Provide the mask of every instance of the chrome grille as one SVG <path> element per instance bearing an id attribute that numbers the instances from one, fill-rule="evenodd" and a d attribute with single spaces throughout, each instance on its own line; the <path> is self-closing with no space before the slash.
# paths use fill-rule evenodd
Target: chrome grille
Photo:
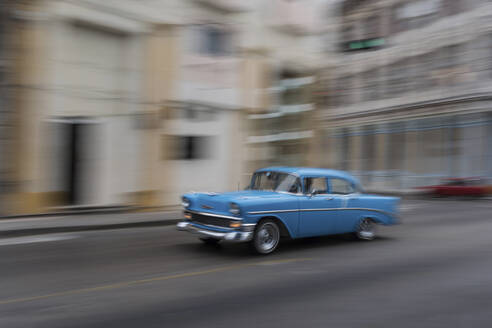
<path id="1" fill-rule="evenodd" d="M 190 213 L 191 215 L 191 219 L 190 221 L 200 224 L 207 225 L 211 225 L 221 227 L 230 227 L 230 223 L 234 221 L 234 220 L 223 218 L 217 217 L 201 214 L 194 213 Z"/>

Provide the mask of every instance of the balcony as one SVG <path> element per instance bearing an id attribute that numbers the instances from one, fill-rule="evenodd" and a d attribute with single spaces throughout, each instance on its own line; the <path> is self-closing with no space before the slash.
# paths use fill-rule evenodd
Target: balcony
<path id="1" fill-rule="evenodd" d="M 249 136 L 247 139 L 247 143 L 252 144 L 264 143 L 284 141 L 289 141 L 307 139 L 314 137 L 314 133 L 311 129 L 306 131 L 284 132 L 280 133 L 267 135 L 257 136 Z"/>
<path id="2" fill-rule="evenodd" d="M 314 109 L 314 104 L 298 104 L 296 105 L 283 105 L 276 107 L 274 111 L 262 114 L 253 114 L 248 116 L 249 119 L 267 119 L 280 117 L 291 114 L 295 114 L 310 111 Z"/>

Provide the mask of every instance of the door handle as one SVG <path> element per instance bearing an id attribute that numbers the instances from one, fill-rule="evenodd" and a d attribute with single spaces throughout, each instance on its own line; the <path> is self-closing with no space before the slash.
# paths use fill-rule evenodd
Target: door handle
<path id="1" fill-rule="evenodd" d="M 331 200 L 334 198 L 332 197 L 326 197 L 325 200 Z"/>

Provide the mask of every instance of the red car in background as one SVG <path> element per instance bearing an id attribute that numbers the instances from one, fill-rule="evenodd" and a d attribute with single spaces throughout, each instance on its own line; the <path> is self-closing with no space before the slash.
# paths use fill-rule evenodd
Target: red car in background
<path id="1" fill-rule="evenodd" d="M 442 184 L 430 186 L 421 187 L 418 189 L 427 190 L 429 194 L 436 196 L 462 196 L 483 197 L 492 194 L 492 186 L 488 184 L 486 180 L 482 178 L 449 178 L 443 180 Z"/>

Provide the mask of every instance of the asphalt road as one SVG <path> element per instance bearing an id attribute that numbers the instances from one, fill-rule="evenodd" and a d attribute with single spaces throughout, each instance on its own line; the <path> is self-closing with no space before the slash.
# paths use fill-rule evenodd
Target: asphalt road
<path id="1" fill-rule="evenodd" d="M 355 241 L 347 235 L 285 242 L 276 253 L 266 257 L 253 255 L 245 245 L 205 246 L 192 236 L 169 227 L 159 227 L 71 233 L 0 239 L 0 327 L 307 327 L 491 327 L 492 320 L 492 201 L 411 201 L 403 204 L 403 225 L 380 228 L 380 238 L 370 242 Z"/>

